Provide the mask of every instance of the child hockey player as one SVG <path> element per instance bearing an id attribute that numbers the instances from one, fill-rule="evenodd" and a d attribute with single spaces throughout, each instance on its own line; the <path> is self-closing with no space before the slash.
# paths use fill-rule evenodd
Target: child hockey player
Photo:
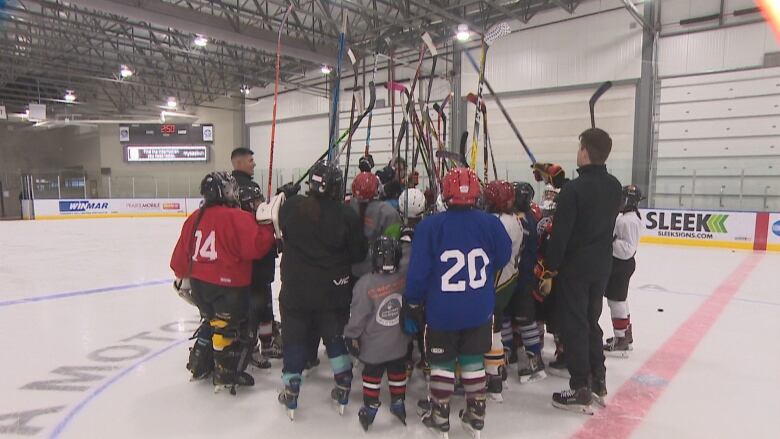
<path id="1" fill-rule="evenodd" d="M 443 199 L 448 208 L 446 212 L 428 217 L 416 227 L 404 301 L 404 323 L 409 333 L 426 325 L 426 354 L 431 364 L 430 396 L 418 403 L 422 420 L 426 426 L 445 434 L 449 431 L 450 396 L 454 393 L 455 361 L 460 364 L 467 402 L 467 409 L 459 411 L 463 426 L 477 437 L 484 426 L 485 408 L 485 372 L 483 355 L 489 351 L 492 343 L 493 312 L 496 302 L 494 283 L 496 271 L 510 261 L 512 250 L 511 240 L 499 219 L 475 208 L 480 195 L 480 182 L 472 169 L 456 168 L 448 172 L 443 181 Z"/>
<path id="2" fill-rule="evenodd" d="M 336 384 L 330 396 L 337 402 L 341 414 L 347 404 L 352 378 L 352 365 L 341 334 L 340 311 L 349 308 L 351 294 L 351 265 L 366 258 L 367 244 L 359 218 L 355 211 L 342 203 L 343 174 L 338 166 L 321 160 L 312 167 L 309 177 L 309 190 L 307 196 L 295 195 L 286 200 L 279 213 L 279 225 L 285 243 L 281 263 L 282 284 L 279 300 L 282 319 L 283 349 L 283 383 L 285 388 L 279 395 L 279 402 L 285 406 L 291 419 L 297 407 L 303 372 L 313 338 L 322 338 L 332 367 Z"/>
<path id="3" fill-rule="evenodd" d="M 626 302 L 630 279 L 636 268 L 635 257 L 642 227 L 641 215 L 638 210 L 638 204 L 642 199 L 642 194 L 639 188 L 634 185 L 624 186 L 621 213 L 617 218 L 615 226 L 613 246 L 613 260 L 611 272 L 605 293 L 610 310 L 614 333 L 614 337 L 609 338 L 604 348 L 605 353 L 623 357 L 627 357 L 633 342 L 629 308 Z"/>
<path id="4" fill-rule="evenodd" d="M 197 339 L 192 349 L 187 367 L 195 379 L 205 378 L 214 369 L 212 380 L 216 390 L 221 386 L 229 387 L 233 395 L 237 386 L 251 386 L 255 383 L 251 375 L 244 372 L 249 351 L 255 343 L 246 321 L 252 270 L 252 261 L 264 257 L 275 243 L 273 228 L 267 225 L 258 225 L 252 215 L 237 208 L 237 186 L 234 178 L 226 172 L 212 172 L 202 180 L 200 192 L 203 196 L 203 205 L 189 216 L 182 227 L 181 234 L 173 252 L 170 265 L 176 276 L 175 286 L 179 293 L 189 296 L 199 310 L 204 322 L 196 333 Z"/>
<path id="5" fill-rule="evenodd" d="M 379 188 L 379 180 L 377 176 L 369 172 L 361 172 L 354 179 L 352 185 L 352 195 L 351 206 L 358 214 L 363 225 L 363 231 L 370 246 L 382 234 L 393 233 L 398 239 L 398 229 L 400 231 L 401 219 L 398 213 L 390 204 L 377 200 Z M 357 278 L 372 271 L 370 257 L 363 261 L 352 266 L 353 275 Z M 395 232 L 390 230 L 395 228 Z"/>
<path id="6" fill-rule="evenodd" d="M 533 295 L 537 282 L 534 273 L 537 258 L 538 240 L 537 223 L 535 215 L 532 209 L 532 203 L 535 193 L 532 185 L 526 182 L 518 182 L 513 184 L 515 191 L 515 202 L 514 206 L 517 217 L 523 228 L 524 237 L 520 260 L 518 266 L 518 282 L 511 306 L 514 317 L 514 322 L 522 344 L 525 358 L 518 358 L 518 375 L 521 383 L 535 382 L 545 378 L 544 364 L 541 357 L 542 345 L 542 334 L 536 318 L 537 303 Z"/>
<path id="7" fill-rule="evenodd" d="M 487 184 L 484 191 L 487 212 L 496 216 L 502 223 L 512 242 L 512 254 L 508 263 L 498 269 L 495 281 L 496 298 L 493 323 L 493 337 L 491 350 L 485 355 L 485 367 L 487 375 L 487 396 L 494 401 L 503 402 L 502 396 L 503 380 L 506 375 L 504 360 L 504 349 L 501 332 L 505 310 L 510 302 L 515 291 L 518 272 L 517 265 L 523 239 L 523 228 L 512 212 L 515 198 L 514 189 L 510 183 L 502 180 L 496 180 Z"/>
<path id="8" fill-rule="evenodd" d="M 402 259 L 401 243 L 397 240 L 386 236 L 379 236 L 372 245 L 370 255 L 374 272 L 363 275 L 354 287 L 350 319 L 344 331 L 347 346 L 353 355 L 359 358 L 364 365 L 362 376 L 363 382 L 363 406 L 358 413 L 361 426 L 367 431 L 373 422 L 380 404 L 379 397 L 382 378 L 386 370 L 391 397 L 390 411 L 406 425 L 406 413 L 405 406 L 406 380 L 406 354 L 409 337 L 403 330 L 400 321 L 400 314 L 408 264 L 408 258 Z"/>

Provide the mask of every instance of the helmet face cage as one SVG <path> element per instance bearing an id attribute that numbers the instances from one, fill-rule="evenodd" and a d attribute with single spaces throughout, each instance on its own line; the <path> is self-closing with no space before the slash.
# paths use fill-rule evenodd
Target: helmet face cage
<path id="1" fill-rule="evenodd" d="M 238 187 L 235 179 L 230 173 L 223 171 L 208 173 L 201 182 L 201 194 L 204 198 L 205 204 L 222 204 L 230 206 L 234 206 L 238 205 Z"/>
<path id="2" fill-rule="evenodd" d="M 399 241 L 387 236 L 381 236 L 374 241 L 371 247 L 371 258 L 374 272 L 388 273 L 395 273 L 398 269 L 402 253 Z"/>
<path id="3" fill-rule="evenodd" d="M 640 201 L 644 199 L 641 191 L 638 186 L 634 185 L 623 186 L 623 190 L 622 209 L 636 209 Z"/>
<path id="4" fill-rule="evenodd" d="M 241 209 L 250 212 L 254 212 L 258 209 L 256 208 L 265 200 L 259 187 L 253 186 L 248 186 L 239 188 L 239 201 Z"/>
<path id="5" fill-rule="evenodd" d="M 541 204 L 542 216 L 546 217 L 554 215 L 557 208 L 557 197 L 559 190 L 554 188 L 552 185 L 546 185 Z"/>
<path id="6" fill-rule="evenodd" d="M 535 197 L 535 191 L 532 185 L 526 182 L 516 182 L 512 184 L 515 191 L 515 197 L 514 206 L 518 211 L 525 212 L 529 210 L 531 206 L 531 203 Z"/>

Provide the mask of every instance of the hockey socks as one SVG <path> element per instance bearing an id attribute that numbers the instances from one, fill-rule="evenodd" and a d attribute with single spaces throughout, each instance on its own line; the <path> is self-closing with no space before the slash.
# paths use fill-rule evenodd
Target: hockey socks
<path id="1" fill-rule="evenodd" d="M 520 324 L 519 328 L 523 344 L 526 350 L 535 354 L 540 354 L 542 349 L 541 339 L 542 337 L 537 323 L 533 322 L 529 324 L 524 324 L 525 322 Z"/>
<path id="2" fill-rule="evenodd" d="M 607 299 L 610 310 L 615 337 L 621 338 L 626 336 L 626 331 L 630 324 L 630 316 L 627 301 L 615 301 Z"/>
<path id="3" fill-rule="evenodd" d="M 486 396 L 486 382 L 487 378 L 482 355 L 464 355 L 457 358 L 461 367 L 461 381 L 464 387 L 467 399 L 479 399 L 484 400 Z"/>
<path id="4" fill-rule="evenodd" d="M 440 362 L 431 362 L 431 375 L 429 387 L 431 395 L 435 400 L 447 403 L 454 392 L 455 382 L 455 360 L 450 361 Z"/>

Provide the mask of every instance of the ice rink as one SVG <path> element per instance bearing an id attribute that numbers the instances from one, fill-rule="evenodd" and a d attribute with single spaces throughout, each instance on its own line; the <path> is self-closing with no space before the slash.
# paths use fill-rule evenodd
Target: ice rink
<path id="1" fill-rule="evenodd" d="M 0 437 L 101 438 L 345 438 L 364 434 L 356 419 L 361 400 L 359 373 L 354 381 L 350 405 L 342 418 L 328 401 L 332 380 L 326 357 L 321 353 L 322 363 L 304 382 L 295 423 L 290 423 L 276 400 L 281 374 L 278 360 L 271 374 L 250 369 L 258 383 L 234 397 L 225 392 L 215 395 L 207 382 L 190 383 L 185 366 L 190 337 L 197 324 L 197 311 L 177 297 L 170 285 L 169 257 L 183 219 L 149 219 L 0 222 L 0 348 L 3 360 L 0 387 Z M 483 438 L 608 438 L 776 438 L 780 436 L 780 275 L 780 255 L 727 250 L 641 245 L 629 296 L 635 341 L 630 359 L 607 358 L 608 407 L 589 417 L 551 408 L 550 393 L 569 387 L 566 380 L 552 376 L 541 382 L 521 386 L 512 367 L 504 404 L 490 403 Z M 405 429 L 387 410 L 388 391 L 383 387 L 383 405 L 367 438 L 432 437 L 413 414 L 417 399 L 425 393 L 425 381 L 415 372 L 407 400 L 409 425 Z M 454 399 L 451 438 L 470 437 L 460 427 L 455 415 L 465 401 Z M 606 334 L 612 335 L 607 306 L 601 320 Z M 548 337 L 544 354 L 552 356 L 553 341 Z"/>

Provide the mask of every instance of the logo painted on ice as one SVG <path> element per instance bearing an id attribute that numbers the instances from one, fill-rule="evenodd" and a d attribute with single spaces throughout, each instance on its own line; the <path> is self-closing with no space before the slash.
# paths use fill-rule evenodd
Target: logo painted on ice
<path id="1" fill-rule="evenodd" d="M 107 211 L 109 203 L 107 202 L 91 202 L 87 200 L 68 200 L 59 202 L 59 212 L 70 212 L 81 213 L 93 211 Z"/>
<path id="2" fill-rule="evenodd" d="M 780 219 L 773 224 L 772 229 L 773 233 L 777 236 L 780 236 Z"/>

